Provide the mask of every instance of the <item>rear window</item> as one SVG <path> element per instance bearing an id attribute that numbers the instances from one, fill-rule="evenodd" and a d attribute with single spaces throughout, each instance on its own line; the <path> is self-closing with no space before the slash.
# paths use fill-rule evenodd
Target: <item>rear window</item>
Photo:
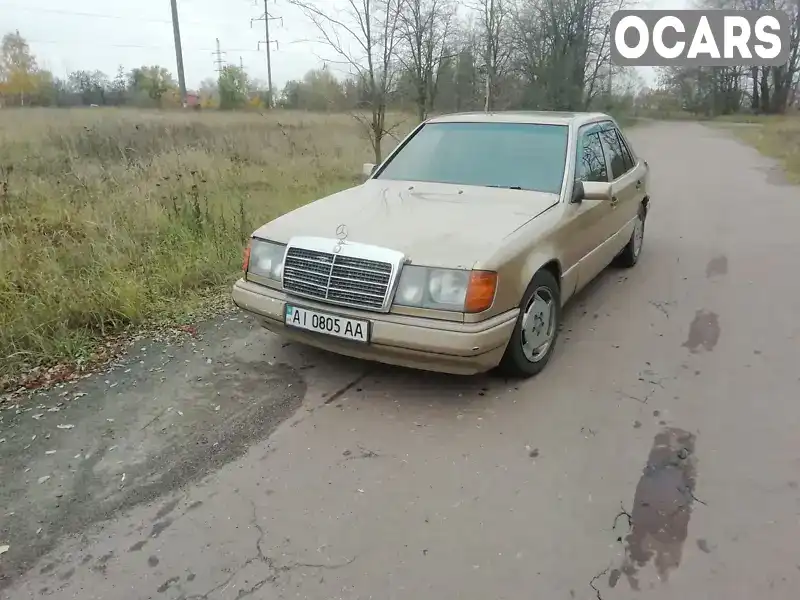
<path id="1" fill-rule="evenodd" d="M 568 139 L 568 126 L 508 123 L 432 123 L 424 126 L 398 152 L 379 174 L 376 179 L 419 181 L 495 187 L 509 187 L 559 194 L 562 185 Z"/>

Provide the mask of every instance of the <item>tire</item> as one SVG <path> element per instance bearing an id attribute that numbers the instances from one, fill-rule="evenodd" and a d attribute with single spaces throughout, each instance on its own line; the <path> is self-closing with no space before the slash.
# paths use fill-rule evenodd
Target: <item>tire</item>
<path id="1" fill-rule="evenodd" d="M 535 376 L 545 368 L 554 350 L 558 336 L 561 319 L 561 302 L 559 284 L 553 274 L 546 270 L 539 270 L 532 279 L 520 304 L 520 312 L 504 355 L 499 366 L 499 371 L 508 376 L 525 378 Z M 534 318 L 533 326 L 537 326 L 549 339 L 546 348 L 539 347 L 540 353 L 534 352 L 531 359 L 531 347 L 525 344 L 528 333 L 524 331 L 525 316 L 530 311 L 528 321 Z M 536 316 L 541 311 L 535 311 L 534 302 L 540 302 L 549 295 L 550 309 L 546 323 L 542 320 L 536 321 Z"/>
<path id="2" fill-rule="evenodd" d="M 617 256 L 616 261 L 617 266 L 624 268 L 632 268 L 637 264 L 640 256 L 644 238 L 646 215 L 647 211 L 645 205 L 640 205 L 637 215 L 637 221 L 633 231 L 631 237 L 621 253 Z M 636 235 L 639 230 L 641 232 L 637 243 Z"/>

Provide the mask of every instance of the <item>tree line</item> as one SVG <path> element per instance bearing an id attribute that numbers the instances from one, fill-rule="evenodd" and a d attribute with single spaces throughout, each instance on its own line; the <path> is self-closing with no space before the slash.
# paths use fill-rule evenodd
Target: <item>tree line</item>
<path id="1" fill-rule="evenodd" d="M 667 68 L 661 70 L 659 85 L 674 98 L 681 109 L 697 114 L 712 116 L 738 113 L 744 110 L 755 113 L 768 114 L 783 114 L 798 101 L 797 93 L 800 82 L 800 2 L 796 0 L 700 0 L 700 8 L 723 9 L 777 10 L 786 11 L 790 22 L 790 51 L 787 63 L 779 66 L 749 67 L 739 66 L 707 68 Z"/>
<path id="2" fill-rule="evenodd" d="M 330 63 L 355 74 L 353 81 L 338 84 L 330 74 L 320 70 L 286 86 L 281 97 L 292 106 L 320 108 L 325 102 L 351 105 L 355 101 L 367 111 L 359 117 L 372 142 L 376 160 L 381 158 L 381 140 L 387 133 L 385 113 L 397 104 L 412 108 L 421 120 L 432 112 L 485 109 L 577 110 L 681 112 L 709 116 L 739 112 L 784 113 L 794 104 L 800 73 L 800 2 L 796 0 L 698 0 L 697 8 L 776 9 L 786 11 L 790 21 L 790 57 L 786 64 L 776 67 L 677 68 L 660 70 L 656 89 L 648 90 L 636 73 L 613 65 L 610 59 L 610 22 L 613 12 L 629 7 L 627 0 L 385 0 L 345 0 L 345 8 L 332 14 L 321 0 L 287 0 L 301 10 L 314 27 L 320 40 L 338 58 Z"/>
<path id="3" fill-rule="evenodd" d="M 419 119 L 438 111 L 525 109 L 577 110 L 606 109 L 621 81 L 629 81 L 632 75 L 610 64 L 610 21 L 613 12 L 623 7 L 626 0 L 389 0 L 344 0 L 342 9 L 332 12 L 322 0 L 287 0 L 302 11 L 333 58 L 328 65 L 352 73 L 354 82 L 333 88 L 330 74 L 316 73 L 299 82 L 290 82 L 282 97 L 298 103 L 314 101 L 315 95 L 301 94 L 316 89 L 332 89 L 340 99 L 356 97 L 364 111 L 356 115 L 371 140 L 377 163 L 382 157 L 382 139 L 391 132 L 385 113 L 398 103 L 411 107 Z"/>
<path id="4" fill-rule="evenodd" d="M 128 70 L 121 66 L 112 77 L 99 70 L 76 70 L 61 78 L 40 67 L 26 40 L 19 32 L 5 34 L 0 45 L 0 106 L 33 107 L 116 106 L 132 106 L 144 108 L 165 108 L 182 106 L 176 80 L 168 68 L 158 65 L 145 65 Z M 233 109 L 248 106 L 263 106 L 268 104 L 267 87 L 257 80 L 250 80 L 244 69 L 231 65 L 225 65 L 216 80 L 205 81 L 198 92 L 190 95 L 198 100 L 191 105 Z"/>
<path id="5" fill-rule="evenodd" d="M 170 94 L 175 88 L 174 79 L 167 69 L 157 66 L 143 66 L 126 72 L 122 67 L 113 78 L 98 70 L 78 70 L 71 73 L 65 78 L 56 77 L 49 71 L 38 66 L 37 61 L 24 37 L 18 31 L 4 35 L 0 47 L 0 106 L 56 106 L 137 104 L 143 106 L 158 106 L 170 99 Z"/>

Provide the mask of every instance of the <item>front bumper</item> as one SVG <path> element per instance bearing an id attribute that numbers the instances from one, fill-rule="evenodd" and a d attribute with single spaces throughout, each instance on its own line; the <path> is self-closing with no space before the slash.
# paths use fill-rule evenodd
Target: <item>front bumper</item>
<path id="1" fill-rule="evenodd" d="M 370 320 L 371 324 L 371 342 L 367 344 L 340 339 L 335 337 L 286 327 L 284 323 L 285 302 L 290 298 L 283 292 L 240 279 L 233 286 L 232 299 L 239 308 L 254 315 L 265 328 L 288 339 L 347 356 L 423 370 L 468 375 L 487 371 L 499 364 L 514 328 L 518 314 L 518 308 L 479 323 L 460 323 L 400 315 L 355 310 L 298 298 L 297 305 L 345 317 Z"/>

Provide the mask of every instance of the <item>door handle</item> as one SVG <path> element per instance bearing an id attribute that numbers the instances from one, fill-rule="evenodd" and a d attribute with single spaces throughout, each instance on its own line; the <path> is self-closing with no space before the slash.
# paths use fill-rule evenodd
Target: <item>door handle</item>
<path id="1" fill-rule="evenodd" d="M 614 207 L 617 205 L 618 201 L 618 200 L 617 196 L 612 196 L 611 199 L 611 206 Z"/>
<path id="2" fill-rule="evenodd" d="M 636 182 L 636 186 L 635 186 L 637 190 L 641 189 L 642 185 L 641 179 Z"/>

